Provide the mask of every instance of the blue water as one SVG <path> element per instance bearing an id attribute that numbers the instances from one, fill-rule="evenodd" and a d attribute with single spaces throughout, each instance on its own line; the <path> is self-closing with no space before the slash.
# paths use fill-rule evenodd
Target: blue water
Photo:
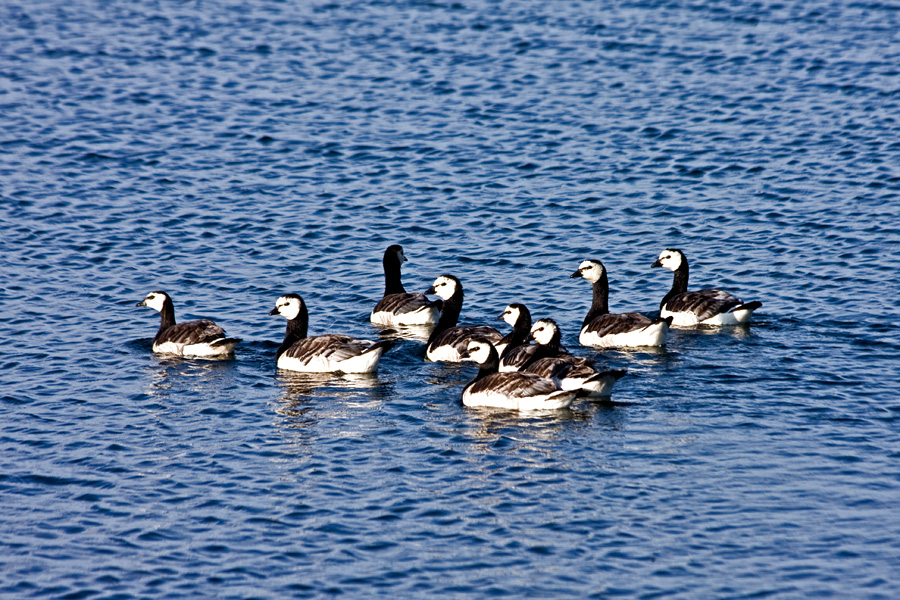
<path id="1" fill-rule="evenodd" d="M 878 2 L 533 2 L 521 0 L 290 2 L 132 2 L 8 0 L 0 5 L 0 407 L 0 598 L 475 598 L 900 598 L 900 419 L 897 255 L 900 241 L 900 9 Z M 300 292 L 311 308 L 311 333 L 341 332 L 377 338 L 367 316 L 382 291 L 381 254 L 393 242 L 406 248 L 406 289 L 424 291 L 442 272 L 457 275 L 466 287 L 465 323 L 490 323 L 512 301 L 559 322 L 569 349 L 629 373 L 617 383 L 611 405 L 580 401 L 567 412 L 524 415 L 464 408 L 459 395 L 476 368 L 423 362 L 421 342 L 406 339 L 385 356 L 376 377 L 311 377 L 276 371 L 273 360 L 285 321 L 267 315 L 280 293 Z M 610 272 L 612 309 L 654 313 L 672 275 L 650 267 L 660 250 L 675 246 L 691 259 L 692 288 L 719 286 L 763 305 L 749 329 L 675 332 L 662 352 L 599 352 L 578 346 L 577 330 L 590 303 L 590 284 L 567 277 L 584 258 L 602 259 Z M 156 288 L 171 293 L 179 319 L 211 317 L 244 341 L 232 362 L 156 358 L 149 349 L 159 316 L 135 303 Z"/>

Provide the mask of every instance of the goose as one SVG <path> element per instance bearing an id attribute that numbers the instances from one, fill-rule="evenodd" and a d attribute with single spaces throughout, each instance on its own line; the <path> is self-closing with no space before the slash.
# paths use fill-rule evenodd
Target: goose
<path id="1" fill-rule="evenodd" d="M 561 334 L 557 323 L 552 319 L 543 319 L 536 322 L 531 331 L 532 336 L 539 346 L 546 348 L 549 355 L 534 361 L 520 371 L 524 373 L 530 373 L 553 379 L 563 390 L 579 390 L 581 395 L 592 397 L 604 397 L 609 396 L 616 381 L 628 372 L 620 369 L 600 371 L 595 369 L 591 360 L 569 354 L 560 344 Z"/>
<path id="2" fill-rule="evenodd" d="M 605 348 L 610 347 L 640 347 L 665 345 L 672 320 L 665 318 L 652 320 L 640 313 L 624 313 L 614 314 L 609 312 L 608 303 L 609 289 L 607 272 L 602 262 L 595 260 L 584 260 L 570 277 L 586 279 L 593 284 L 593 302 L 582 324 L 579 340 L 582 345 Z"/>
<path id="3" fill-rule="evenodd" d="M 508 306 L 499 318 L 514 326 L 513 331 L 498 342 L 495 346 L 500 357 L 499 372 L 512 372 L 519 371 L 528 364 L 547 354 L 545 349 L 538 345 L 530 343 L 532 321 L 530 313 L 524 305 L 516 303 Z"/>
<path id="4" fill-rule="evenodd" d="M 462 394 L 463 404 L 467 406 L 477 406 L 501 408 L 524 411 L 531 410 L 546 410 L 567 408 L 578 394 L 576 390 L 561 390 L 553 380 L 533 374 L 514 372 L 501 373 L 497 371 L 499 364 L 499 357 L 491 342 L 486 339 L 475 338 L 468 341 L 467 347 L 462 353 L 463 359 L 479 363 L 480 369 L 474 380 L 465 387 Z"/>
<path id="5" fill-rule="evenodd" d="M 451 275 L 440 275 L 424 294 L 435 294 L 443 299 L 443 304 L 440 319 L 428 339 L 426 349 L 426 359 L 434 361 L 461 362 L 460 354 L 466 350 L 469 340 L 475 337 L 485 338 L 492 343 L 499 342 L 502 336 L 496 329 L 486 326 L 456 326 L 462 307 L 464 294 L 462 286 L 458 279 Z"/>
<path id="6" fill-rule="evenodd" d="M 173 302 L 167 292 L 155 291 L 148 294 L 143 301 L 137 303 L 136 306 L 147 306 L 159 312 L 161 317 L 160 327 L 153 340 L 152 349 L 155 353 L 192 357 L 225 357 L 232 354 L 237 343 L 242 341 L 238 338 L 227 338 L 224 329 L 209 320 L 197 320 L 176 324 Z"/>
<path id="7" fill-rule="evenodd" d="M 660 315 L 663 317 L 672 316 L 675 326 L 688 327 L 699 325 L 736 325 L 749 322 L 752 312 L 762 306 L 762 302 L 754 301 L 745 303 L 733 295 L 725 291 L 716 289 L 706 289 L 695 291 L 687 291 L 689 275 L 688 261 L 683 252 L 677 249 L 664 249 L 651 267 L 663 267 L 673 271 L 673 286 L 660 303 Z"/>
<path id="8" fill-rule="evenodd" d="M 274 308 L 268 315 L 281 315 L 287 319 L 286 334 L 283 342 L 276 352 L 276 363 L 278 368 L 292 371 L 311 372 L 373 373 L 377 368 L 381 355 L 393 346 L 393 342 L 387 341 L 374 342 L 367 340 L 355 339 L 347 335 L 331 334 L 308 337 L 308 310 L 302 297 L 297 294 L 286 294 L 279 297 Z"/>
<path id="9" fill-rule="evenodd" d="M 401 282 L 401 265 L 408 260 L 404 255 L 403 248 L 399 245 L 391 245 L 386 250 L 383 257 L 383 265 L 385 281 L 385 290 L 383 298 L 376 304 L 370 316 L 370 321 L 375 324 L 391 326 L 432 325 L 436 323 L 440 314 L 441 306 L 441 301 L 430 302 L 422 293 L 407 293 Z"/>
<path id="10" fill-rule="evenodd" d="M 494 345 L 501 359 L 506 349 L 528 343 L 532 321 L 530 313 L 524 305 L 518 303 L 514 303 L 507 306 L 504 311 L 497 319 L 502 320 L 512 326 L 513 330 Z"/>

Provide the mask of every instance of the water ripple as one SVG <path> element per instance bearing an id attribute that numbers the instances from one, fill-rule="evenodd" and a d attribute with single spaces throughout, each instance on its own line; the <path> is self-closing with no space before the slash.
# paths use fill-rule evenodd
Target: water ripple
<path id="1" fill-rule="evenodd" d="M 895 207 L 900 187 L 898 11 L 882 3 L 690 4 L 650 0 L 625 4 L 488 2 L 148 5 L 12 1 L 0 6 L 0 227 L 0 335 L 4 340 L 2 405 L 3 565 L 0 594 L 12 597 L 401 596 L 632 597 L 897 597 L 896 520 L 898 293 L 891 256 L 900 239 Z M 422 337 L 393 335 L 370 326 L 367 314 L 382 290 L 381 254 L 393 242 L 406 248 L 406 289 L 424 291 L 442 273 L 456 274 L 467 289 L 462 321 L 491 324 L 508 302 L 525 302 L 535 316 L 556 318 L 569 349 L 629 373 L 617 385 L 613 403 L 578 402 L 567 412 L 533 415 L 462 408 L 459 394 L 474 368 L 422 362 Z M 613 310 L 655 313 L 672 277 L 648 266 L 669 245 L 683 248 L 691 260 L 692 286 L 719 286 L 764 303 L 752 327 L 723 331 L 676 331 L 661 352 L 601 351 L 579 347 L 576 334 L 591 300 L 589 286 L 568 276 L 583 258 L 601 258 L 609 270 Z M 285 323 L 267 314 L 278 294 L 301 292 L 311 308 L 311 332 L 397 338 L 376 377 L 313 376 L 278 372 L 272 363 Z M 179 319 L 213 318 L 245 341 L 229 361 L 176 360 L 149 354 L 158 317 L 133 305 L 155 288 L 171 292 Z"/>

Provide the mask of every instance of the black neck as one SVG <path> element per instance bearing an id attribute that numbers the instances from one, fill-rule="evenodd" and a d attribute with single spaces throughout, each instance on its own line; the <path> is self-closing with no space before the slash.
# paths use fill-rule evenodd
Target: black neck
<path id="1" fill-rule="evenodd" d="M 488 375 L 499 372 L 499 359 L 496 350 L 493 346 L 490 346 L 489 354 L 487 359 L 484 363 L 480 363 L 480 367 L 478 373 L 473 381 L 477 381 Z"/>
<path id="2" fill-rule="evenodd" d="M 558 354 L 561 350 L 561 332 L 557 328 L 554 334 L 550 341 L 546 344 L 542 344 L 542 346 L 551 351 Z"/>
<path id="3" fill-rule="evenodd" d="M 174 308 L 171 298 L 166 297 L 161 310 L 160 309 L 161 324 L 157 335 L 176 324 Z"/>
<path id="4" fill-rule="evenodd" d="M 582 328 L 599 316 L 604 315 L 609 313 L 608 300 L 609 292 L 608 277 L 605 268 L 599 279 L 593 283 L 593 300 L 592 305 L 582 324 Z"/>
<path id="5" fill-rule="evenodd" d="M 673 284 L 671 289 L 662 300 L 660 304 L 660 309 L 673 297 L 679 294 L 686 292 L 688 288 L 689 272 L 688 262 L 686 258 L 682 258 L 682 262 L 678 269 L 673 272 Z"/>
<path id="6" fill-rule="evenodd" d="M 383 265 L 385 280 L 385 296 L 392 294 L 405 293 L 405 290 L 401 282 L 401 266 L 396 253 L 386 253 L 383 259 Z"/>
<path id="7" fill-rule="evenodd" d="M 276 359 L 280 357 L 285 351 L 298 341 L 307 337 L 308 329 L 308 312 L 305 304 L 302 305 L 298 316 L 293 319 L 287 321 L 285 338 L 278 350 L 276 354 Z"/>
<path id="8" fill-rule="evenodd" d="M 508 354 L 513 350 L 519 346 L 526 344 L 529 338 L 532 325 L 532 319 L 529 311 L 525 307 L 521 307 L 511 335 L 508 340 L 508 343 L 504 350 L 504 356 Z"/>
<path id="9" fill-rule="evenodd" d="M 448 299 L 443 302 L 441 315 L 437 324 L 431 334 L 428 341 L 429 344 L 441 333 L 457 325 L 463 302 L 463 292 L 462 287 L 458 285 L 455 293 Z"/>

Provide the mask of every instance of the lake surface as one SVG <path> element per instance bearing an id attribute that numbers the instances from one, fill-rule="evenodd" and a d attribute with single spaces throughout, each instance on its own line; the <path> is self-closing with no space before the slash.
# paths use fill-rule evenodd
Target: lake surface
<path id="1" fill-rule="evenodd" d="M 900 9 L 878 2 L 532 2 L 515 0 L 292 2 L 129 2 L 10 0 L 0 5 L 0 379 L 0 597 L 9 598 L 832 598 L 900 598 L 900 283 Z M 303 376 L 274 369 L 285 320 L 267 315 L 281 293 L 301 293 L 311 309 L 311 333 L 341 332 L 378 339 L 367 315 L 382 293 L 381 255 L 394 242 L 406 248 L 406 289 L 423 292 L 442 272 L 459 276 L 467 292 L 462 321 L 493 324 L 510 301 L 557 320 L 570 350 L 627 372 L 606 404 L 580 400 L 568 411 L 526 414 L 464 408 L 459 395 L 477 368 L 424 362 L 419 340 L 400 340 L 373 377 Z M 653 314 L 671 284 L 671 272 L 648 268 L 665 247 L 683 248 L 691 262 L 692 288 L 719 286 L 763 305 L 750 327 L 719 331 L 678 330 L 660 352 L 595 351 L 578 345 L 578 329 L 591 301 L 590 284 L 567 277 L 586 258 L 602 259 L 610 273 L 612 309 Z M 171 293 L 179 320 L 211 317 L 244 341 L 231 361 L 178 360 L 149 352 L 159 316 L 134 304 L 157 288 Z"/>

